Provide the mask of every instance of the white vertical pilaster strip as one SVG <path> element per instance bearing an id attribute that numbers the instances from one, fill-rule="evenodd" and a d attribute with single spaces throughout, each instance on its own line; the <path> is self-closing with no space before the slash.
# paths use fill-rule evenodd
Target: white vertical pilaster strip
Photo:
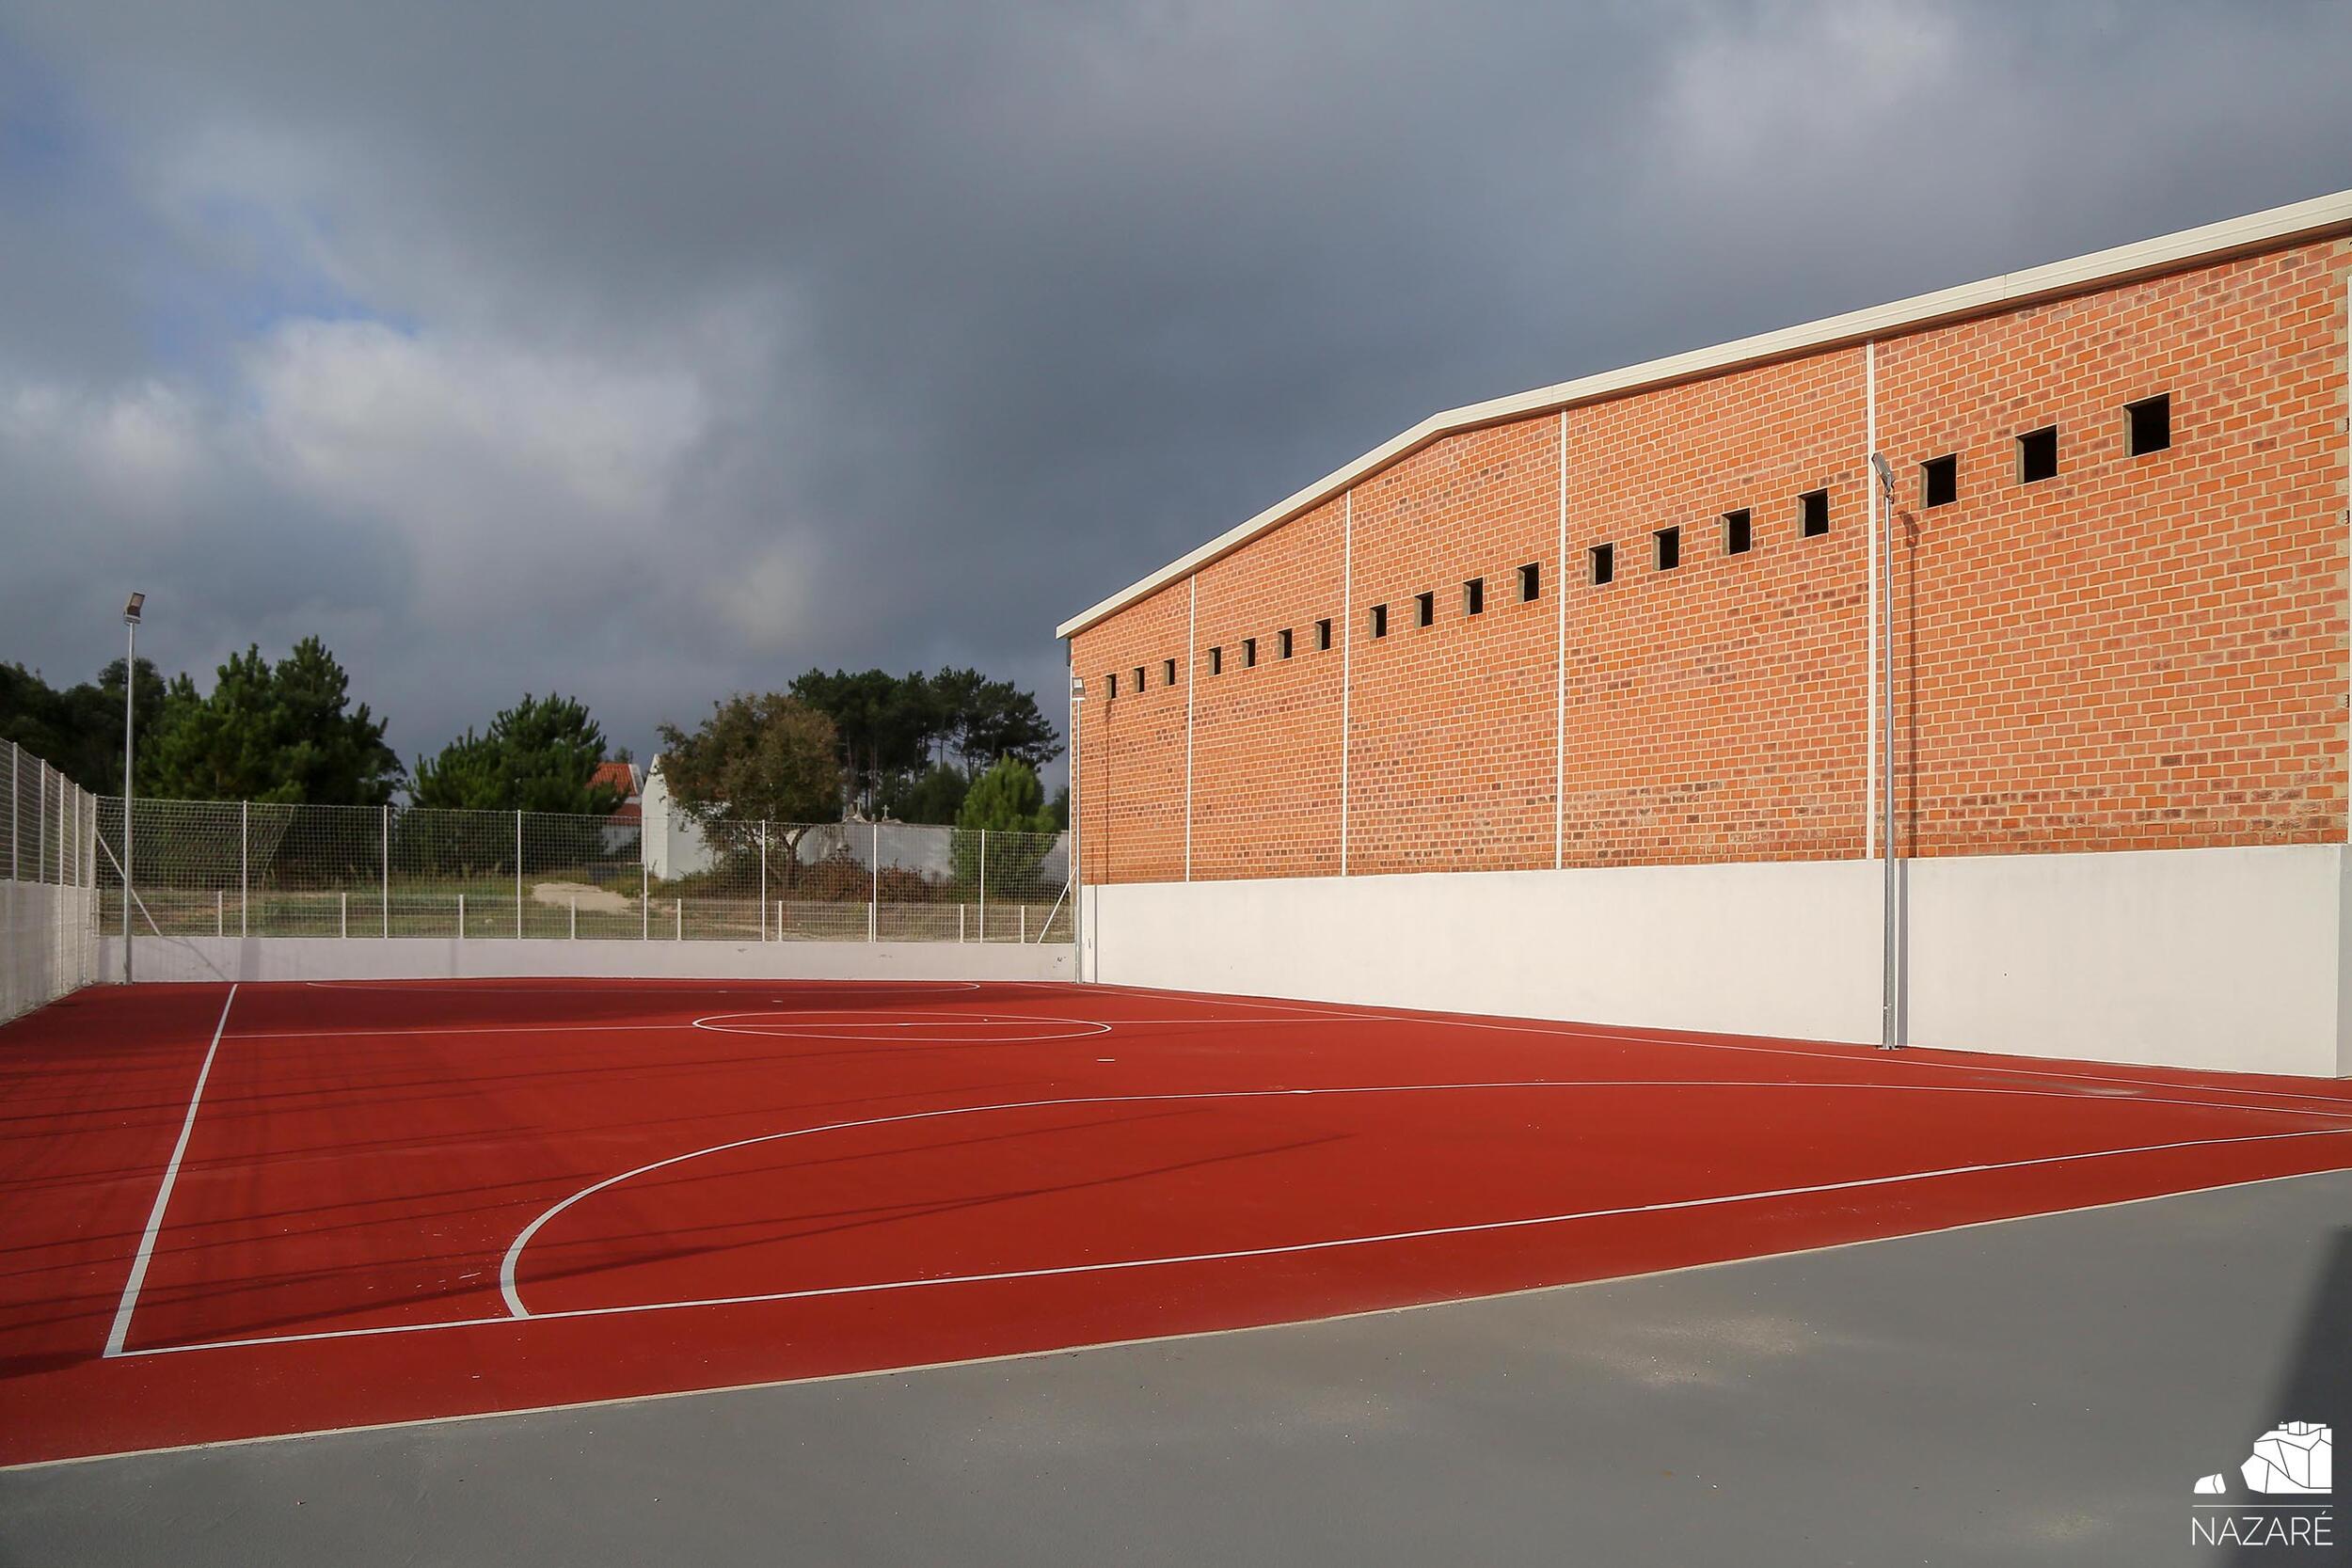
<path id="1" fill-rule="evenodd" d="M 1343 615 L 1340 634 L 1343 656 L 1343 681 L 1340 799 L 1340 876 L 1347 877 L 1349 863 L 1349 755 L 1351 749 L 1352 649 L 1356 631 L 1352 607 L 1352 578 L 1353 489 L 1343 495 Z"/>
<path id="2" fill-rule="evenodd" d="M 1567 415 L 1565 407 L 1559 413 L 1557 426 L 1558 468 L 1557 484 L 1557 553 L 1551 586 L 1556 602 L 1555 671 L 1555 870 L 1565 867 L 1565 705 L 1566 597 L 1565 591 L 1566 550 L 1566 458 Z"/>
<path id="3" fill-rule="evenodd" d="M 1867 599 L 1868 638 L 1866 660 L 1866 832 L 1865 860 L 1876 858 L 1879 723 L 1878 678 L 1879 659 L 1879 571 L 1880 531 L 1872 522 L 1866 522 L 1869 535 Z M 1862 460 L 1865 498 L 1873 497 L 1875 483 L 1868 457 L 1878 450 L 1875 340 L 1865 342 L 1866 397 L 1866 450 Z M 1875 502 L 1867 510 L 1867 518 L 1876 519 Z"/>
<path id="4" fill-rule="evenodd" d="M 1186 672 L 1184 691 L 1185 731 L 1185 785 L 1184 880 L 1192 880 L 1193 839 L 1195 687 L 1198 675 L 1197 654 L 1198 574 L 1189 578 L 1190 598 L 1188 612 Z"/>

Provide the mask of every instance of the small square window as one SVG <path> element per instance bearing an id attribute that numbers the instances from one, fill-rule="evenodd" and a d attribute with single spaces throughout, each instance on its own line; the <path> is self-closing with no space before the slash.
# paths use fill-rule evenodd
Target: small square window
<path id="1" fill-rule="evenodd" d="M 1133 670 L 1134 689 L 1138 694 L 1147 689 L 1146 672 L 1145 667 L 1137 666 Z"/>
<path id="2" fill-rule="evenodd" d="M 1171 657 L 1163 661 L 1164 685 L 1172 688 L 1177 684 L 1177 661 Z"/>
<path id="3" fill-rule="evenodd" d="M 1464 613 L 1468 616 L 1481 615 L 1484 610 L 1484 578 L 1472 578 L 1463 584 Z"/>
<path id="4" fill-rule="evenodd" d="M 1284 628 L 1278 633 L 1278 647 L 1279 658 L 1286 660 L 1294 657 L 1294 637 L 1292 629 Z"/>
<path id="5" fill-rule="evenodd" d="M 1931 458 L 1919 465 L 1919 504 L 1922 510 L 1931 506 L 1948 506 L 1960 499 L 1960 457 L 1955 455 Z"/>
<path id="6" fill-rule="evenodd" d="M 1328 651 L 1332 644 L 1332 623 L 1328 618 L 1320 620 L 1316 624 L 1316 646 L 1318 651 Z"/>
<path id="7" fill-rule="evenodd" d="M 1534 602 L 1539 598 L 1541 590 L 1540 568 L 1538 563 L 1529 563 L 1521 566 L 1518 573 L 1519 597 L 1521 602 Z"/>
<path id="8" fill-rule="evenodd" d="M 1823 488 L 1800 495 L 1800 536 L 1809 538 L 1826 535 L 1830 531 L 1829 492 Z"/>
<path id="9" fill-rule="evenodd" d="M 1243 668 L 1253 668 L 1257 661 L 1257 640 L 1252 638 L 1243 640 L 1242 645 L 1243 653 Z"/>
<path id="10" fill-rule="evenodd" d="M 1723 515 L 1724 546 L 1725 555 L 1737 555 L 1749 552 L 1753 546 L 1752 513 L 1747 509 L 1738 509 Z"/>
<path id="11" fill-rule="evenodd" d="M 1107 700 L 1115 700 L 1119 694 L 1119 675 L 1115 673 L 1111 673 L 1106 676 L 1107 693 Z"/>
<path id="12" fill-rule="evenodd" d="M 2058 472 L 2058 430 L 2055 425 L 2020 436 L 2017 439 L 2019 483 L 2032 483 L 2055 478 Z"/>
<path id="13" fill-rule="evenodd" d="M 1602 544 L 1590 547 L 1591 578 L 1594 585 L 1607 585 L 1613 580 L 1613 544 Z"/>
<path id="14" fill-rule="evenodd" d="M 1416 595 L 1416 614 L 1418 626 L 1426 627 L 1434 624 L 1434 593 L 1425 592 Z"/>
<path id="15" fill-rule="evenodd" d="M 2126 404 L 2128 454 L 2135 457 L 2168 450 L 2171 443 L 2169 393 Z"/>
<path id="16" fill-rule="evenodd" d="M 1209 651 L 1209 665 L 1212 675 L 1222 674 L 1222 646 L 1213 646 Z"/>
<path id="17" fill-rule="evenodd" d="M 1657 569 L 1661 571 L 1674 570 L 1679 565 L 1679 527 L 1671 527 L 1657 531 L 1654 536 Z"/>
<path id="18" fill-rule="evenodd" d="M 1388 607 L 1384 604 L 1373 606 L 1370 614 L 1370 628 L 1372 637 L 1375 639 L 1384 638 L 1388 635 Z"/>

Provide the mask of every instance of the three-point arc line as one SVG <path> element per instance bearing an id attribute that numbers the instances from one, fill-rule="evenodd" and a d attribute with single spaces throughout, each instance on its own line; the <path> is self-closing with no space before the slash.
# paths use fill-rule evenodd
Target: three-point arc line
<path id="1" fill-rule="evenodd" d="M 2346 1134 L 2352 1126 L 2169 1142 L 1960 1165 L 1770 1189 L 1224 1250 L 782 1291 L 531 1312 L 520 1298 L 518 1274 L 523 1254 L 548 1223 L 590 1197 L 639 1178 L 701 1158 L 775 1142 L 893 1124 L 1064 1106 L 1552 1088 L 1781 1088 L 2083 1099 L 2083 1090 L 1830 1081 L 1644 1079 L 1512 1080 L 1082 1096 L 949 1107 L 785 1130 L 695 1148 L 631 1168 L 580 1189 L 543 1212 L 519 1231 L 501 1258 L 499 1274 L 504 1315 L 202 1341 L 129 1350 L 124 1346 L 132 1317 L 235 994 L 233 985 L 209 1049 L 113 1325 L 104 1355 L 157 1354 L 670 1310 L 759 1304 L 934 1287 L 1076 1275 L 1307 1253 L 1786 1198 L 2176 1149 Z M 2102 1101 L 2342 1119 L 2352 1113 L 2325 1113 L 2304 1107 L 2217 1104 L 2212 1101 L 2134 1095 Z M 695 1027 L 745 1015 L 710 1015 Z M 1025 1019 L 1021 1022 L 1099 1022 L 1098 1021 Z"/>

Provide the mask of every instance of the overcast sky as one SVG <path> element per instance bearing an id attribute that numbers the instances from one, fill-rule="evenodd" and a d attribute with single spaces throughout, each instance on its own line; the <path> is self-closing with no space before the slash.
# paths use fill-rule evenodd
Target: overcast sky
<path id="1" fill-rule="evenodd" d="M 2352 185 L 2352 26 L 2341 3 L 1986 5 L 1177 3 L 613 3 L 0 0 L 0 654 L 70 682 L 118 652 L 124 592 L 151 595 L 142 652 L 200 679 L 231 649 L 323 634 L 408 760 L 530 690 L 579 695 L 643 758 L 659 720 L 691 722 L 730 689 L 777 687 L 807 666 L 973 664 L 1033 687 L 1059 718 L 1057 622 L 1438 409 Z"/>

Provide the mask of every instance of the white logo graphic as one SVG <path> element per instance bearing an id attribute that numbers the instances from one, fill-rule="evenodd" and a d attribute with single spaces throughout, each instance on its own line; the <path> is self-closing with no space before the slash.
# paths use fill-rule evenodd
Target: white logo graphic
<path id="1" fill-rule="evenodd" d="M 2332 1458 L 2331 1428 L 2319 1422 L 2287 1422 L 2260 1437 L 2239 1469 L 2249 1491 L 2265 1495 L 2327 1495 L 2331 1492 Z M 2218 1473 L 2201 1478 L 2194 1490 L 2200 1495 L 2223 1495 L 2227 1490 L 2226 1477 Z"/>
<path id="2" fill-rule="evenodd" d="M 2247 1489 L 2262 1499 L 2246 1504 L 2198 1502 L 2192 1523 L 2192 1543 L 2201 1544 L 2334 1546 L 2332 1508 L 2330 1502 L 2293 1500 L 2328 1498 L 2332 1486 L 2332 1433 L 2326 1423 L 2290 1420 L 2257 1437 L 2239 1470 Z M 2226 1474 L 2217 1473 L 2199 1478 L 2193 1490 L 2201 1498 L 2225 1497 L 2231 1488 Z"/>

